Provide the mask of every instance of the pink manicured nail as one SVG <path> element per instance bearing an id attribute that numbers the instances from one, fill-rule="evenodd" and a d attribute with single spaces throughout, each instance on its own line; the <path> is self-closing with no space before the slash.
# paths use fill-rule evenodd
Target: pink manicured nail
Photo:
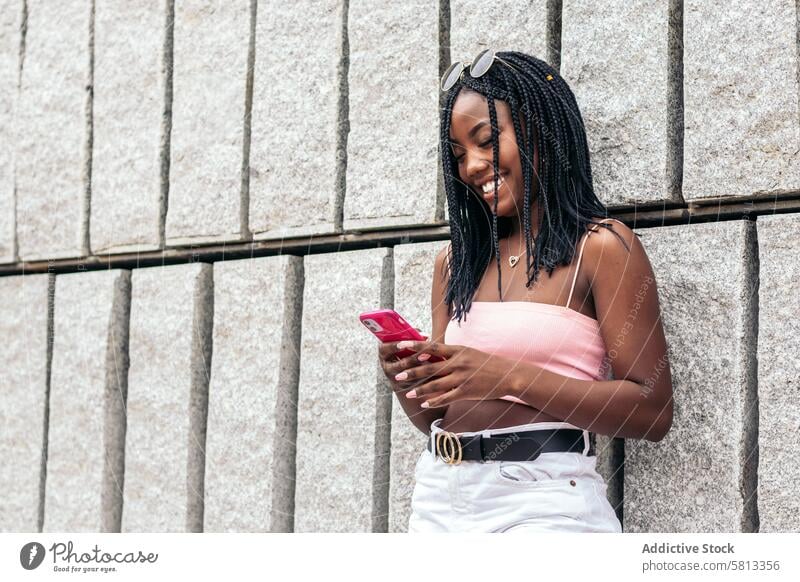
<path id="1" fill-rule="evenodd" d="M 421 408 L 428 408 L 430 406 L 428 402 L 427 401 L 420 404 Z"/>
<path id="2" fill-rule="evenodd" d="M 407 398 L 416 398 L 416 394 L 415 390 L 410 390 L 406 395 Z"/>
<path id="3" fill-rule="evenodd" d="M 429 359 L 430 358 L 430 354 L 424 353 L 419 356 L 418 355 L 418 360 L 421 361 L 425 361 Z"/>
<path id="4" fill-rule="evenodd" d="M 399 381 L 401 380 L 405 380 L 408 376 L 407 372 L 400 372 L 402 373 L 398 373 L 395 377 L 395 379 Z"/>

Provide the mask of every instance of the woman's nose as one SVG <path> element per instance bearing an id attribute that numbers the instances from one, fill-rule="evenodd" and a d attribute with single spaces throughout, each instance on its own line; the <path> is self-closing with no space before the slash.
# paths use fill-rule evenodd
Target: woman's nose
<path id="1" fill-rule="evenodd" d="M 488 167 L 492 161 L 484 159 L 478 151 L 472 152 L 465 152 L 465 162 L 466 174 L 469 180 L 472 180 L 476 177 L 486 173 Z"/>

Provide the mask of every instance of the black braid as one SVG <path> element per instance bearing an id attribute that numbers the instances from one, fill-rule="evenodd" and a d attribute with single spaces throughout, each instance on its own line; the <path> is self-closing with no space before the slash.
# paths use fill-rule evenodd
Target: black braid
<path id="1" fill-rule="evenodd" d="M 496 61 L 485 75 L 475 80 L 466 70 L 446 96 L 440 126 L 440 148 L 451 231 L 451 248 L 447 262 L 450 274 L 445 297 L 452 319 L 459 321 L 470 311 L 473 296 L 494 253 L 498 272 L 498 297 L 502 300 L 501 268 L 499 246 L 500 234 L 507 235 L 510 224 L 510 218 L 497 216 L 497 197 L 499 169 L 499 130 L 494 99 L 508 103 L 518 146 L 524 184 L 523 225 L 526 244 L 526 288 L 534 283 L 542 266 L 550 273 L 560 265 L 569 265 L 573 260 L 581 235 L 593 224 L 613 230 L 609 225 L 594 221 L 594 217 L 608 218 L 609 212 L 594 192 L 588 144 L 583 121 L 574 94 L 557 71 L 538 58 L 516 51 L 501 51 L 496 55 L 506 63 Z M 495 197 L 492 207 L 461 181 L 449 138 L 453 105 L 459 93 L 465 88 L 486 96 L 491 129 Z M 537 201 L 538 232 L 532 245 L 531 205 Z M 539 154 L 538 168 L 533 168 L 534 150 Z M 520 115 L 524 121 L 524 139 Z M 535 197 L 533 187 L 537 177 Z M 491 210 L 491 220 L 486 210 Z"/>
<path id="2" fill-rule="evenodd" d="M 494 183 L 493 186 L 494 191 L 493 208 L 493 228 L 492 232 L 493 236 L 493 243 L 498 271 L 498 293 L 501 297 L 501 268 L 500 260 L 499 243 L 497 231 L 497 218 L 499 167 L 499 145 L 497 135 L 499 131 L 495 104 L 493 98 L 487 101 L 488 105 L 492 139 Z"/>

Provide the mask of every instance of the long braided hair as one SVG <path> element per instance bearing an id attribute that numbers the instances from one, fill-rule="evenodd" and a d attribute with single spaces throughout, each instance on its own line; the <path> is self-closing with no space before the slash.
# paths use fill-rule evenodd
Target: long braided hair
<path id="1" fill-rule="evenodd" d="M 497 114 L 494 98 L 509 104 L 521 162 L 524 185 L 523 227 L 526 244 L 526 288 L 535 283 L 540 268 L 545 267 L 550 275 L 557 266 L 571 263 L 580 236 L 591 223 L 610 229 L 611 226 L 593 221 L 593 217 L 608 217 L 608 210 L 594 192 L 586 133 L 574 95 L 557 71 L 540 59 L 520 52 L 506 51 L 495 54 L 513 68 L 498 60 L 477 80 L 466 69 L 457 83 L 445 95 L 440 126 L 440 147 L 451 230 L 451 243 L 447 263 L 450 275 L 445 298 L 452 316 L 459 321 L 470 309 L 473 296 L 493 254 L 498 268 L 498 297 L 501 298 L 499 232 L 505 235 L 511 219 L 497 216 L 498 163 L 499 151 Z M 459 178 L 458 165 L 450 145 L 451 116 L 454 102 L 463 88 L 483 94 L 487 99 L 491 129 L 495 195 L 490 218 L 486 211 L 488 204 L 479 196 L 475 196 Z M 531 243 L 531 218 L 534 148 L 538 153 L 538 192 L 538 234 L 533 249 Z M 524 119 L 526 141 L 521 130 L 520 117 Z"/>

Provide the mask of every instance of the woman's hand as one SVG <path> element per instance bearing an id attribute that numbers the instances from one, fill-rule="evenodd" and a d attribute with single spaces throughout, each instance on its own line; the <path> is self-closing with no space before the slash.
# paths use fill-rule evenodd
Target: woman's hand
<path id="1" fill-rule="evenodd" d="M 420 406 L 424 408 L 448 405 L 456 400 L 473 400 L 496 399 L 511 392 L 504 380 L 513 367 L 513 361 L 472 348 L 458 345 L 450 345 L 439 342 L 404 341 L 397 344 L 398 348 L 410 349 L 416 353 L 403 360 L 426 360 L 432 355 L 443 357 L 444 361 L 425 364 L 399 370 L 407 375 L 393 378 L 396 382 L 413 389 L 405 397 L 425 399 Z"/>
<path id="2" fill-rule="evenodd" d="M 420 365 L 424 363 L 417 359 L 417 354 L 413 353 L 399 360 L 397 359 L 396 354 L 405 350 L 397 348 L 398 342 L 382 342 L 379 346 L 379 359 L 384 373 L 391 382 L 394 389 L 403 388 L 395 379 L 396 374 L 400 372 Z M 418 328 L 415 327 L 427 340 L 428 336 Z"/>

